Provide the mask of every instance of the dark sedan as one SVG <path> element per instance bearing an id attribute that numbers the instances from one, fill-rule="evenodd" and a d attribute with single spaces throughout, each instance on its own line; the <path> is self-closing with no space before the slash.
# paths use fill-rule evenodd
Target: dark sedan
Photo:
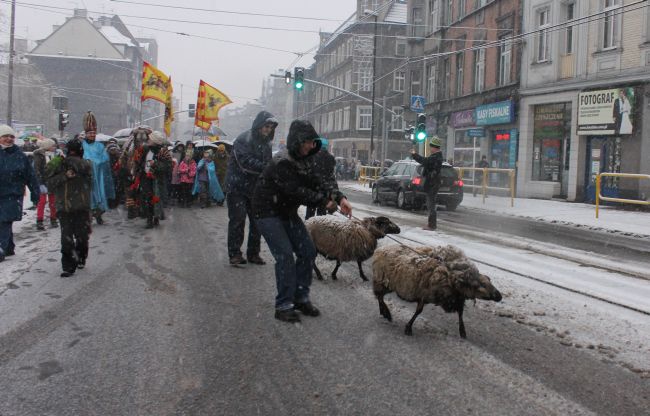
<path id="1" fill-rule="evenodd" d="M 426 203 L 426 195 L 422 187 L 425 179 L 421 176 L 422 170 L 421 165 L 411 160 L 403 160 L 397 162 L 387 169 L 373 185 L 372 192 L 372 202 L 381 203 L 386 201 L 395 202 L 398 207 L 404 209 L 410 208 L 421 209 Z M 449 163 L 443 163 L 441 171 L 441 184 L 437 198 L 437 203 L 446 206 L 447 211 L 454 211 L 463 200 L 463 183 L 455 169 Z"/>

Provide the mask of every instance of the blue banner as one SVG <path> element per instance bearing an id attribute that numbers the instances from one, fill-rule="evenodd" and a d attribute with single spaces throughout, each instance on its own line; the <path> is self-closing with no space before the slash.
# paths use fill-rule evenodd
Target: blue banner
<path id="1" fill-rule="evenodd" d="M 485 130 L 486 129 L 480 128 L 473 128 L 466 130 L 466 135 L 469 137 L 486 137 Z"/>

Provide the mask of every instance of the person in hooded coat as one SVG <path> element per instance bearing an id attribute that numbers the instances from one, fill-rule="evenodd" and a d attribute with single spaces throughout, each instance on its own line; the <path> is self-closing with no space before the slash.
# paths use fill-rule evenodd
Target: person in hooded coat
<path id="1" fill-rule="evenodd" d="M 75 273 L 76 269 L 84 269 L 89 249 L 89 237 L 91 230 L 91 218 L 90 214 L 91 198 L 91 191 L 93 184 L 91 163 L 83 158 L 83 146 L 80 140 L 74 139 L 67 143 L 67 156 L 57 161 L 51 168 L 51 173 L 47 181 L 47 186 L 55 195 L 56 203 L 60 218 L 61 226 L 61 236 L 62 270 L 61 277 L 68 277 Z"/>
<path id="2" fill-rule="evenodd" d="M 320 138 L 321 146 L 320 151 L 315 154 L 312 159 L 313 171 L 320 183 L 319 190 L 328 193 L 338 189 L 338 186 L 336 178 L 336 161 L 334 156 L 328 152 L 328 140 L 324 138 Z M 323 207 L 307 206 L 305 219 L 309 219 L 315 215 L 326 215 L 326 209 Z"/>
<path id="3" fill-rule="evenodd" d="M 227 170 L 225 191 L 228 195 L 227 202 L 229 220 L 228 229 L 228 252 L 231 265 L 245 264 L 247 261 L 242 257 L 241 247 L 243 243 L 246 218 L 248 215 L 249 221 L 249 228 L 247 248 L 247 258 L 249 262 L 256 264 L 265 264 L 264 260 L 259 256 L 261 237 L 253 219 L 251 208 L 252 197 L 259 176 L 272 158 L 272 149 L 271 144 L 278 122 L 271 113 L 262 110 L 254 120 L 251 129 L 240 134 L 234 142 Z"/>
<path id="4" fill-rule="evenodd" d="M 31 193 L 31 200 L 35 207 L 40 199 L 39 183 L 33 168 L 28 158 L 14 143 L 16 134 L 12 128 L 6 125 L 0 125 L 0 262 L 4 261 L 6 256 L 15 255 L 15 247 L 12 228 L 13 222 L 22 220 L 23 202 L 25 186 L 28 186 Z"/>
<path id="5" fill-rule="evenodd" d="M 38 142 L 38 149 L 33 153 L 34 167 L 37 177 L 39 181 L 40 197 L 37 207 L 37 230 L 45 230 L 44 223 L 45 206 L 48 204 L 50 213 L 50 221 L 52 229 L 58 227 L 55 203 L 55 198 L 52 192 L 49 191 L 46 185 L 46 177 L 47 179 L 46 168 L 47 164 L 56 156 L 56 144 L 54 140 L 50 139 L 44 139 Z"/>
<path id="6" fill-rule="evenodd" d="M 159 221 L 165 219 L 162 199 L 167 190 L 166 183 L 168 175 L 172 168 L 172 156 L 165 144 L 166 141 L 162 133 L 155 131 L 149 135 L 148 141 L 143 149 L 142 156 L 136 168 L 139 174 L 142 206 L 147 221 L 146 228 L 152 228 L 159 225 Z"/>
<path id="7" fill-rule="evenodd" d="M 264 237 L 276 262 L 275 269 L 277 292 L 275 303 L 275 318 L 287 322 L 295 322 L 300 321 L 297 310 L 308 316 L 317 316 L 321 313 L 311 302 L 309 296 L 313 266 L 317 253 L 304 224 L 298 214 L 298 206 L 305 205 L 325 208 L 330 212 L 336 211 L 338 203 L 343 214 L 351 216 L 352 208 L 344 195 L 336 189 L 330 191 L 322 190 L 318 176 L 313 170 L 312 157 L 319 152 L 321 145 L 316 131 L 308 121 L 296 120 L 291 124 L 287 142 L 287 148 L 277 154 L 263 172 L 255 188 L 252 204 L 252 211 L 259 230 Z"/>

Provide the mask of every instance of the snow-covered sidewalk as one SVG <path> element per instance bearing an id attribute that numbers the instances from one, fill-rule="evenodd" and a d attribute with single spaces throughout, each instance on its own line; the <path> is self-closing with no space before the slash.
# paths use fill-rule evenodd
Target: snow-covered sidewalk
<path id="1" fill-rule="evenodd" d="M 609 206 L 601 206 L 598 220 L 595 216 L 595 205 L 551 200 L 515 198 L 513 207 L 511 207 L 511 198 L 494 196 L 490 195 L 483 204 L 483 198 L 479 195 L 473 197 L 471 193 L 466 193 L 459 209 L 479 210 L 484 211 L 497 215 L 512 216 L 550 223 L 567 225 L 599 231 L 618 233 L 631 236 L 650 239 L 650 212 L 643 212 L 629 211 Z M 371 193 L 371 187 L 361 185 L 357 182 L 341 181 L 338 185 L 343 189 Z"/>

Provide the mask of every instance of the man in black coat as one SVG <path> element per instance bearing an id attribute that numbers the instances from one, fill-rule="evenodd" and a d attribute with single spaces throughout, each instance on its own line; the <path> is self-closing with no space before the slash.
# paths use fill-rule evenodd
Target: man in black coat
<path id="1" fill-rule="evenodd" d="M 342 214 L 352 216 L 352 208 L 343 194 L 337 190 L 325 192 L 320 189 L 318 179 L 314 173 L 311 158 L 319 152 L 321 144 L 313 127 L 308 121 L 296 120 L 291 124 L 287 142 L 287 149 L 277 154 L 264 171 L 254 191 L 252 209 L 258 228 L 264 237 L 276 262 L 275 267 L 277 293 L 275 303 L 275 318 L 287 322 L 301 321 L 296 309 L 308 316 L 317 316 L 321 313 L 311 302 L 309 296 L 313 265 L 317 252 L 303 222 L 298 215 L 298 206 L 303 205 L 321 207 L 333 213 L 339 204 Z"/>
<path id="2" fill-rule="evenodd" d="M 335 170 L 336 170 L 336 161 L 334 156 L 328 152 L 328 140 L 324 138 L 320 138 L 321 148 L 311 159 L 313 172 L 319 182 L 319 189 L 324 192 L 329 194 L 333 191 L 338 191 L 338 187 Z M 305 219 L 309 219 L 315 215 L 326 215 L 326 209 L 323 207 L 307 206 Z"/>
<path id="3" fill-rule="evenodd" d="M 247 260 L 254 264 L 265 264 L 264 260 L 259 256 L 261 236 L 253 220 L 251 209 L 251 201 L 258 178 L 272 158 L 272 149 L 271 144 L 278 122 L 271 113 L 262 110 L 254 120 L 251 129 L 242 133 L 236 138 L 228 165 L 226 176 L 227 205 L 229 218 L 228 231 L 228 252 L 231 265 L 245 264 L 247 261 L 242 257 L 241 247 L 243 243 L 246 217 L 249 216 L 249 228 L 247 248 Z"/>
<path id="4" fill-rule="evenodd" d="M 423 165 L 423 170 L 422 175 L 424 179 L 423 187 L 427 195 L 426 200 L 427 207 L 429 211 L 428 221 L 428 225 L 422 229 L 433 231 L 437 228 L 436 200 L 438 191 L 440 186 L 440 176 L 443 160 L 442 154 L 440 149 L 441 145 L 440 139 L 436 136 L 430 138 L 429 145 L 431 154 L 427 157 L 420 156 L 414 149 L 411 151 L 413 159 L 417 162 Z"/>

